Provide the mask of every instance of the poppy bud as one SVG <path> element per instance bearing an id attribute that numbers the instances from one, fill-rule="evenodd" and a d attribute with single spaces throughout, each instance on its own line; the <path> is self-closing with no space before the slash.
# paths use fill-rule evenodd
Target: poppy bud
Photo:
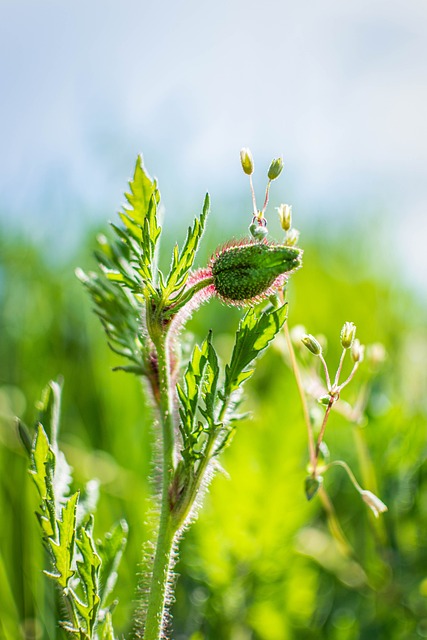
<path id="1" fill-rule="evenodd" d="M 258 242 L 260 243 L 251 242 L 244 244 L 229 245 L 222 249 L 212 258 L 210 266 L 213 278 L 215 293 L 228 302 L 242 304 L 248 301 L 256 301 L 269 295 L 284 282 L 287 276 L 301 265 L 302 251 L 297 248 Z"/>

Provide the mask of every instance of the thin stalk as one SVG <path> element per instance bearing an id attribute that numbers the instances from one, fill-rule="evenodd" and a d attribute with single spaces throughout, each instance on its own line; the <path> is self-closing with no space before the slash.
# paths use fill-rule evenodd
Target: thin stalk
<path id="1" fill-rule="evenodd" d="M 339 379 L 347 350 L 343 349 L 340 359 L 335 378 L 334 383 L 334 388 L 338 387 Z"/>
<path id="2" fill-rule="evenodd" d="M 350 374 L 346 380 L 338 387 L 339 389 L 340 390 L 349 384 L 353 378 L 358 368 L 359 364 L 359 362 L 356 362 Z"/>
<path id="3" fill-rule="evenodd" d="M 311 467 L 314 469 L 316 465 L 316 455 L 313 432 L 309 412 L 306 398 L 297 361 L 290 336 L 287 321 L 284 326 L 284 331 L 290 356 L 291 364 L 301 402 L 305 424 L 306 424 L 308 436 L 309 452 Z"/>
<path id="4" fill-rule="evenodd" d="M 268 180 L 268 181 L 266 189 L 265 198 L 263 208 L 261 214 L 263 216 L 266 210 L 268 204 L 269 198 L 269 193 L 271 184 L 271 180 Z"/>
<path id="5" fill-rule="evenodd" d="M 329 392 L 331 389 L 331 385 L 328 367 L 326 362 L 322 354 L 321 352 L 318 356 L 323 366 L 324 370 L 327 389 Z"/>
<path id="6" fill-rule="evenodd" d="M 149 593 L 144 633 L 144 640 L 159 640 L 162 634 L 173 542 L 176 531 L 171 518 L 169 498 L 169 489 L 174 470 L 174 433 L 170 368 L 166 339 L 166 335 L 162 334 L 155 343 L 158 360 L 159 388 L 160 394 L 160 416 L 162 431 L 162 480 L 161 507 L 159 525 Z"/>
<path id="7" fill-rule="evenodd" d="M 317 462 L 320 450 L 320 446 L 323 440 L 324 435 L 326 427 L 332 407 L 334 403 L 334 399 L 331 397 L 327 406 L 324 417 L 318 437 L 315 452 L 315 465 L 313 471 L 313 475 L 315 472 L 315 467 L 317 466 Z"/>
<path id="8" fill-rule="evenodd" d="M 354 474 L 346 462 L 340 460 L 336 460 L 328 464 L 325 468 L 325 470 L 334 466 L 339 466 L 343 468 L 346 472 L 356 490 L 360 494 L 364 493 L 362 488 L 356 479 Z"/>
<path id="9" fill-rule="evenodd" d="M 253 208 L 253 215 L 256 216 L 258 215 L 257 205 L 256 202 L 256 198 L 254 189 L 253 184 L 252 177 L 253 176 L 249 175 L 250 188 L 251 192 Z"/>

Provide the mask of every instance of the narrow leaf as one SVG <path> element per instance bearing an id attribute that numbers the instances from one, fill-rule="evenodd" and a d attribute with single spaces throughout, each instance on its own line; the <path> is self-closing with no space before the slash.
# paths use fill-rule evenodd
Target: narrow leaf
<path id="1" fill-rule="evenodd" d="M 99 592 L 101 600 L 101 606 L 105 607 L 107 599 L 115 585 L 117 574 L 117 570 L 127 541 L 128 527 L 126 522 L 122 520 L 108 533 L 105 535 L 104 540 L 98 542 L 98 551 L 101 562 L 99 584 Z"/>

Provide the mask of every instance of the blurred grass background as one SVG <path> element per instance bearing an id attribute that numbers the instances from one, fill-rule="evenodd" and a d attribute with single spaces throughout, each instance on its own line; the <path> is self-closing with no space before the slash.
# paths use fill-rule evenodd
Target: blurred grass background
<path id="1" fill-rule="evenodd" d="M 233 444 L 221 457 L 226 473 L 215 476 L 198 520 L 184 536 L 177 570 L 180 575 L 173 612 L 174 640 L 305 640 L 402 639 L 427 637 L 427 562 L 426 365 L 427 353 L 426 310 L 414 296 L 403 289 L 396 273 L 382 274 L 375 265 L 375 243 L 363 232 L 328 240 L 321 234 L 304 237 L 305 267 L 293 278 L 290 290 L 289 326 L 303 323 L 309 332 L 327 336 L 329 362 L 336 363 L 339 356 L 339 330 L 346 319 L 356 322 L 362 343 L 383 341 L 389 355 L 386 366 L 376 380 L 367 410 L 368 422 L 358 429 L 334 413 L 325 436 L 333 458 L 344 458 L 362 478 L 358 447 L 366 443 L 376 472 L 380 497 L 388 504 L 389 512 L 376 522 L 339 468 L 330 470 L 325 479 L 339 522 L 354 551 L 346 555 L 331 535 L 319 498 L 307 504 L 303 488 L 307 458 L 306 434 L 295 383 L 278 348 L 272 348 L 260 362 L 255 375 L 246 388 L 246 406 L 254 416 L 240 424 Z M 119 571 L 115 627 L 129 638 L 142 545 L 147 535 L 146 516 L 150 486 L 152 434 L 150 410 L 138 380 L 110 369 L 119 361 L 107 348 L 103 333 L 73 272 L 75 266 L 94 267 L 91 255 L 95 233 L 89 230 L 76 256 L 52 263 L 47 247 L 32 245 L 3 232 L 0 237 L 0 509 L 3 515 L 0 537 L 0 638 L 35 640 L 63 638 L 56 626 L 55 597 L 41 570 L 46 564 L 36 520 L 37 498 L 27 475 L 27 459 L 17 438 L 14 415 L 32 425 L 36 414 L 34 405 L 48 379 L 64 376 L 61 443 L 80 487 L 93 476 L 101 481 L 101 495 L 96 517 L 96 530 L 100 535 L 123 516 L 130 525 L 129 542 Z M 187 326 L 201 340 L 211 326 L 220 353 L 226 358 L 240 313 L 214 301 L 202 308 Z M 199 264 L 225 239 L 217 227 L 204 238 Z"/>

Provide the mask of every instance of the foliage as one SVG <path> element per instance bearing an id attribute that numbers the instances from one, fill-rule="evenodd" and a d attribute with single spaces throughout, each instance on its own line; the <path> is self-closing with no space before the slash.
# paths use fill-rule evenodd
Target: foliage
<path id="1" fill-rule="evenodd" d="M 425 310 L 394 280 L 380 282 L 371 263 L 359 259 L 368 239 L 340 238 L 337 245 L 317 234 L 315 245 L 306 240 L 306 259 L 295 289 L 289 289 L 291 327 L 301 323 L 328 338 L 328 359 L 339 361 L 337 335 L 344 319 L 353 318 L 365 342 L 384 341 L 390 359 L 374 383 L 366 411 L 368 420 L 355 428 L 336 412 L 332 417 L 328 442 L 332 457 L 345 457 L 360 474 L 358 450 L 367 444 L 373 466 L 379 469 L 380 493 L 390 508 L 382 525 L 371 518 L 338 468 L 324 478 L 338 518 L 354 552 L 348 557 L 335 543 L 317 498 L 307 504 L 304 497 L 306 438 L 294 382 L 279 350 L 269 350 L 259 364 L 257 374 L 248 384 L 248 397 L 242 408 L 255 410 L 251 421 L 244 418 L 238 431 L 236 446 L 227 449 L 222 458 L 231 479 L 218 474 L 199 517 L 182 542 L 177 597 L 173 610 L 175 638 L 308 638 L 404 638 L 422 635 L 427 614 L 425 602 L 426 547 L 419 533 L 427 527 L 426 503 L 427 487 L 425 444 Z M 63 373 L 66 381 L 62 410 L 64 417 L 61 441 L 80 487 L 95 474 L 101 481 L 95 530 L 106 531 L 124 514 L 132 530 L 147 538 L 145 525 L 149 467 L 149 440 L 144 436 L 150 422 L 150 411 L 141 400 L 137 380 L 110 370 L 118 359 L 106 350 L 78 287 L 67 275 L 82 256 L 72 257 L 69 264 L 51 267 L 44 251 L 0 235 L 0 468 L 0 505 L 9 522 L 3 529 L 0 558 L 0 636 L 10 639 L 38 637 L 51 640 L 65 637 L 56 624 L 55 592 L 39 572 L 44 563 L 37 534 L 35 492 L 27 484 L 27 460 L 14 433 L 13 414 L 32 420 L 31 400 L 39 394 L 41 382 Z M 219 361 L 231 362 L 230 334 L 235 333 L 239 311 L 226 309 L 215 301 L 200 310 L 188 325 L 202 345 L 207 325 L 213 328 Z M 140 560 L 140 541 L 130 536 L 115 589 L 120 605 L 114 613 L 116 628 L 129 635 L 135 579 L 133 570 Z"/>
<path id="2" fill-rule="evenodd" d="M 111 617 L 111 605 L 107 603 L 117 577 L 117 569 L 126 542 L 127 524 L 123 521 L 117 524 L 111 532 L 105 535 L 105 541 L 96 543 L 93 536 L 94 516 L 88 510 L 88 506 L 94 507 L 93 500 L 79 500 L 79 491 L 68 496 L 71 479 L 71 470 L 63 454 L 58 448 L 57 437 L 59 428 L 60 386 L 52 381 L 44 392 L 40 407 L 40 415 L 50 434 L 49 438 L 41 421 L 38 422 L 31 450 L 31 466 L 30 473 L 39 493 L 40 509 L 37 515 L 46 549 L 53 569 L 44 573 L 56 583 L 63 597 L 67 613 L 67 619 L 59 623 L 73 637 L 85 640 L 95 638 L 115 640 Z M 27 430 L 21 422 L 19 426 L 25 445 L 28 441 Z M 88 491 L 93 492 L 93 486 L 88 485 Z"/>

